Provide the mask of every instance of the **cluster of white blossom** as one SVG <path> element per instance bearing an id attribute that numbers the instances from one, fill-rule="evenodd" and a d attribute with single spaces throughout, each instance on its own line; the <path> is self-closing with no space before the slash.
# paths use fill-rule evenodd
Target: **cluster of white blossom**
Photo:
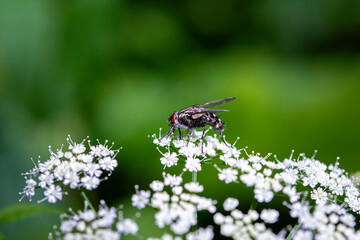
<path id="1" fill-rule="evenodd" d="M 185 237 L 186 240 L 210 240 L 214 238 L 214 234 L 213 229 L 211 226 L 206 227 L 208 228 L 200 228 L 193 232 L 188 233 Z M 166 233 L 164 233 L 161 238 L 147 238 L 147 240 L 182 240 L 183 238 L 179 236 L 175 236 L 175 237 L 170 234 Z"/>
<path id="2" fill-rule="evenodd" d="M 227 198 L 224 202 L 223 206 L 225 211 L 230 211 L 230 215 L 226 216 L 218 212 L 214 216 L 214 222 L 220 226 L 220 234 L 227 237 L 231 237 L 234 239 L 241 239 L 245 240 L 252 239 L 263 239 L 280 240 L 285 239 L 284 235 L 286 231 L 282 231 L 278 234 L 273 233 L 271 229 L 266 227 L 266 224 L 272 224 L 278 221 L 279 213 L 277 210 L 271 209 L 264 209 L 260 214 L 254 210 L 249 210 L 247 214 L 245 214 L 236 208 L 240 202 L 236 199 L 232 198 Z"/>
<path id="3" fill-rule="evenodd" d="M 54 232 L 49 234 L 49 239 L 54 239 L 58 240 L 62 239 L 67 240 L 87 240 L 91 239 L 108 240 L 119 240 L 122 235 L 135 235 L 138 231 L 138 226 L 133 219 L 123 218 L 123 212 L 112 207 L 110 208 L 106 205 L 104 200 L 101 199 L 99 209 L 97 212 L 88 206 L 87 202 L 85 202 L 85 206 L 83 211 L 78 211 L 77 214 L 70 209 L 69 210 L 71 215 L 64 214 L 60 216 L 61 222 L 60 227 L 54 225 Z"/>
<path id="4" fill-rule="evenodd" d="M 167 152 L 164 153 L 159 150 L 163 157 L 160 160 L 164 167 L 169 167 L 177 165 L 180 156 L 185 159 L 185 164 L 184 171 L 195 172 L 201 171 L 201 163 L 207 162 L 207 160 L 216 156 L 221 152 L 225 158 L 238 158 L 241 151 L 229 146 L 223 142 L 220 142 L 216 135 L 212 136 L 205 136 L 206 143 L 204 142 L 203 145 L 201 140 L 203 132 L 199 131 L 193 131 L 189 137 L 189 141 L 186 139 L 177 139 L 173 140 L 172 138 L 168 137 L 161 139 L 160 136 L 156 139 L 156 134 L 152 135 L 154 144 L 158 145 L 158 146 L 167 148 Z M 170 152 L 170 146 L 171 142 L 178 151 L 176 152 Z"/>
<path id="5" fill-rule="evenodd" d="M 315 154 L 310 159 L 301 153 L 298 158 L 293 158 L 293 151 L 289 158 L 282 160 L 269 160 L 270 153 L 264 157 L 253 152 L 249 155 L 245 148 L 238 149 L 233 145 L 220 141 L 216 135 L 206 136 L 203 143 L 202 131 L 192 131 L 191 135 L 184 139 L 170 138 L 157 138 L 153 134 L 153 141 L 161 155 L 160 162 L 165 168 L 180 165 L 181 175 L 173 175 L 163 171 L 163 181 L 155 180 L 150 183 L 150 190 L 141 190 L 135 185 L 136 193 L 131 197 L 133 207 L 142 209 L 148 206 L 155 209 L 155 224 L 162 229 L 171 229 L 159 238 L 146 238 L 150 240 L 210 240 L 214 238 L 214 226 L 204 228 L 198 227 L 198 212 L 204 210 L 212 214 L 214 223 L 220 226 L 220 235 L 234 239 L 264 239 L 275 240 L 292 239 L 296 240 L 309 239 L 360 239 L 358 218 L 360 211 L 360 199 L 359 184 L 340 168 L 338 163 L 327 165 L 315 159 Z M 87 138 L 79 143 L 72 142 L 70 135 L 67 140 L 69 145 L 67 150 L 63 152 L 63 147 L 54 153 L 49 146 L 50 158 L 43 163 L 39 161 L 29 172 L 25 173 L 26 185 L 22 192 L 20 202 L 26 195 L 31 200 L 36 188 L 43 188 L 45 197 L 38 202 L 46 200 L 51 203 L 61 200 L 64 193 L 62 187 L 68 185 L 72 189 L 77 188 L 91 190 L 97 188 L 101 180 L 106 179 L 117 165 L 116 156 L 119 150 L 112 150 L 113 144 L 109 147 L 106 143 L 92 146 L 88 140 L 89 151 L 84 144 Z M 103 200 L 97 213 L 85 200 L 85 210 L 75 213 L 71 210 L 71 215 L 62 214 L 60 227 L 55 227 L 54 232 L 49 234 L 49 239 L 119 239 L 123 235 L 131 234 L 139 237 L 137 224 L 132 219 L 124 219 L 122 211 L 107 207 Z M 217 168 L 217 178 L 224 183 L 241 183 L 253 189 L 253 203 L 261 202 L 261 208 L 256 209 L 256 204 L 252 204 L 249 210 L 241 211 L 238 199 L 228 197 L 222 205 L 228 216 L 216 211 L 216 200 L 198 195 L 204 191 L 204 186 L 195 181 L 197 174 L 205 164 Z M 288 215 L 298 222 L 292 225 L 288 225 L 277 233 L 273 232 L 271 224 L 280 224 L 278 210 L 265 207 L 271 200 L 280 195 L 289 211 Z M 190 171 L 193 177 L 191 182 L 184 182 L 182 175 Z"/>
<path id="6" fill-rule="evenodd" d="M 318 204 L 314 206 L 309 206 L 307 202 L 296 202 L 292 204 L 286 204 L 289 208 L 291 217 L 298 219 L 299 228 L 293 236 L 293 239 L 297 240 L 306 239 L 312 239 L 316 237 L 316 239 L 360 239 L 360 231 L 355 231 L 356 221 L 354 216 L 346 211 L 343 206 L 334 203 L 328 204 Z"/>
<path id="7" fill-rule="evenodd" d="M 132 197 L 132 205 L 140 209 L 144 208 L 148 205 L 158 210 L 155 216 L 155 223 L 159 228 L 163 228 L 166 226 L 170 226 L 170 230 L 177 236 L 187 234 L 185 239 L 199 239 L 195 236 L 200 236 L 205 240 L 213 238 L 212 228 L 208 228 L 205 230 L 198 230 L 197 232 L 189 233 L 191 227 L 197 225 L 197 211 L 206 210 L 211 213 L 215 213 L 216 209 L 214 200 L 200 196 L 195 193 L 203 192 L 203 186 L 196 182 L 191 182 L 187 183 L 182 186 L 183 178 L 179 176 L 163 173 L 164 181 L 154 180 L 150 185 L 151 190 L 146 191 L 144 190 L 139 191 L 138 186 L 136 186 L 136 193 Z M 166 234 L 162 239 L 168 239 Z M 165 191 L 167 187 L 169 191 Z"/>
<path id="8" fill-rule="evenodd" d="M 293 152 L 288 159 L 280 161 L 275 157 L 274 161 L 268 160 L 270 153 L 264 157 L 254 153 L 248 154 L 245 149 L 239 149 L 219 141 L 216 136 L 206 136 L 203 147 L 203 154 L 201 150 L 201 132 L 195 130 L 190 137 L 191 141 L 167 138 L 159 140 L 153 134 L 154 141 L 162 155 L 161 162 L 165 167 L 170 167 L 175 165 L 183 159 L 185 160 L 185 167 L 182 171 L 201 171 L 201 164 L 213 164 L 218 171 L 218 179 L 227 183 L 240 182 L 254 189 L 254 197 L 258 202 L 267 203 L 272 201 L 275 195 L 286 196 L 285 205 L 290 206 L 290 216 L 298 219 L 298 226 L 291 231 L 292 236 L 297 239 L 302 239 L 310 234 L 317 239 L 323 239 L 332 237 L 336 239 L 360 239 L 353 216 L 360 213 L 360 207 L 359 184 L 349 177 L 347 173 L 339 167 L 338 161 L 334 164 L 327 165 L 315 159 L 315 155 L 310 158 L 301 153 L 298 158 L 293 159 Z M 230 236 L 236 239 L 242 239 L 248 236 L 254 239 L 260 239 L 262 232 L 270 239 L 282 239 L 284 232 L 291 230 L 291 227 L 276 235 L 264 227 L 263 223 L 253 223 L 260 217 L 252 210 L 246 215 L 235 209 L 231 212 L 231 216 L 223 217 L 217 213 L 215 222 L 221 226 L 221 233 L 226 236 Z M 292 213 L 294 206 L 301 206 L 307 214 L 300 216 Z M 245 233 L 242 227 L 245 223 L 254 227 L 255 231 Z M 310 228 L 305 222 L 310 223 L 310 219 L 318 222 L 312 224 Z M 166 153 L 161 152 L 159 147 L 166 148 Z M 336 206 L 342 211 L 332 210 Z M 194 159 L 196 159 L 197 166 L 194 168 Z M 323 216 L 325 218 L 317 217 L 314 215 Z M 245 156 L 240 157 L 243 151 Z M 249 220 L 244 223 L 244 218 Z M 262 218 L 266 223 L 270 222 Z M 266 212 L 259 215 L 266 215 Z"/>
<path id="9" fill-rule="evenodd" d="M 88 142 L 89 150 L 84 143 L 87 139 L 86 137 L 81 143 L 73 142 L 70 136 L 66 139 L 69 145 L 68 150 L 64 151 L 63 146 L 55 152 L 51 150 L 51 146 L 49 146 L 50 158 L 44 162 L 38 160 L 37 164 L 34 162 L 35 167 L 22 175 L 25 175 L 26 185 L 21 193 L 18 194 L 22 195 L 20 202 L 26 195 L 30 200 L 35 194 L 35 188 L 43 188 L 45 197 L 38 202 L 41 202 L 46 200 L 50 203 L 54 203 L 58 200 L 61 200 L 64 193 L 61 185 L 69 185 L 70 189 L 80 188 L 84 188 L 88 190 L 96 189 L 103 179 L 107 179 L 118 164 L 115 158 L 119 150 L 112 150 L 113 144 L 110 146 L 107 145 L 108 141 L 106 140 L 104 144 L 100 144 L 100 142 L 96 145 L 92 146 L 89 139 Z"/>

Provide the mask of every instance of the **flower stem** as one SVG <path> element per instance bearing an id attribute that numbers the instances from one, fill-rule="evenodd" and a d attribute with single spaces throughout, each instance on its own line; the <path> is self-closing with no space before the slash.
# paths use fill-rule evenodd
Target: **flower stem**
<path id="1" fill-rule="evenodd" d="M 302 225 L 298 222 L 293 228 L 289 234 L 286 238 L 285 240 L 290 240 L 292 239 L 294 234 L 298 231 L 301 226 Z"/>
<path id="2" fill-rule="evenodd" d="M 96 211 L 92 204 L 91 203 L 87 196 L 82 188 L 79 188 L 79 193 L 80 191 L 81 196 L 86 203 L 87 201 L 87 203 L 91 209 L 91 210 Z"/>
<path id="3" fill-rule="evenodd" d="M 197 182 L 197 172 L 192 172 L 192 182 Z"/>
<path id="4" fill-rule="evenodd" d="M 250 208 L 250 210 L 255 210 L 258 204 L 258 201 L 254 198 L 253 198 Z"/>

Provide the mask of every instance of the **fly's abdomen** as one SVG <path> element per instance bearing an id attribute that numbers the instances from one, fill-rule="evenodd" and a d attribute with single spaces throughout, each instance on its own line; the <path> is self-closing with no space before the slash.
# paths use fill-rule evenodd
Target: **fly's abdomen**
<path id="1" fill-rule="evenodd" d="M 213 113 L 206 113 L 202 118 L 203 123 L 210 125 L 210 126 L 216 130 L 222 130 L 224 126 L 224 122 L 220 119 L 220 117 Z"/>

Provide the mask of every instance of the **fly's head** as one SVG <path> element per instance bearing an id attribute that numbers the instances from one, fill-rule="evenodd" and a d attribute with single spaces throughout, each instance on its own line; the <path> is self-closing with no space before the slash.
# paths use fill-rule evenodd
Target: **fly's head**
<path id="1" fill-rule="evenodd" d="M 170 124 L 170 126 L 172 126 L 178 123 L 178 112 L 175 112 L 169 116 L 168 120 Z"/>

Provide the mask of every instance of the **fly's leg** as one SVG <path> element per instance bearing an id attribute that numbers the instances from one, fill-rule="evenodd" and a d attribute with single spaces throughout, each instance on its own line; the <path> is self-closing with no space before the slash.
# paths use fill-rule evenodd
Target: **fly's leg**
<path id="1" fill-rule="evenodd" d="M 188 138 L 187 141 L 187 146 L 188 146 L 190 139 L 191 130 L 192 129 L 188 128 L 187 134 Z"/>
<path id="2" fill-rule="evenodd" d="M 181 139 L 181 132 L 180 127 L 178 127 L 179 135 L 180 141 Z"/>
<path id="3" fill-rule="evenodd" d="M 230 147 L 225 141 L 223 138 L 223 136 L 222 131 L 219 131 L 220 135 L 220 139 L 224 142 L 226 146 Z"/>
<path id="4" fill-rule="evenodd" d="M 204 138 L 206 127 L 206 126 L 205 124 L 203 131 L 202 136 L 201 140 L 202 138 L 201 152 L 203 155 L 203 150 Z"/>
<path id="5" fill-rule="evenodd" d="M 169 136 L 171 133 L 172 132 L 176 131 L 175 130 L 175 128 L 173 125 L 168 132 L 162 137 L 161 137 L 159 141 L 160 141 L 164 138 Z"/>

